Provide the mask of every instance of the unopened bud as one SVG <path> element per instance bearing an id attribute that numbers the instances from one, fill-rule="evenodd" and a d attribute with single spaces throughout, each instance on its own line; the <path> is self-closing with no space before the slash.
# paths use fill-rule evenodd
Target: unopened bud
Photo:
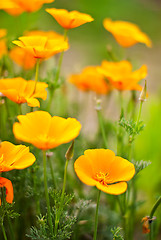
<path id="1" fill-rule="evenodd" d="M 47 152 L 46 154 L 47 158 L 49 158 L 53 156 L 53 152 Z"/>
<path id="2" fill-rule="evenodd" d="M 69 147 L 65 155 L 66 160 L 68 160 L 68 161 L 72 159 L 74 155 L 74 140 L 73 140 L 71 145 Z"/>
<path id="3" fill-rule="evenodd" d="M 143 102 L 146 101 L 147 93 L 147 86 L 146 81 L 145 79 L 145 83 L 140 95 L 139 100 L 139 101 Z"/>

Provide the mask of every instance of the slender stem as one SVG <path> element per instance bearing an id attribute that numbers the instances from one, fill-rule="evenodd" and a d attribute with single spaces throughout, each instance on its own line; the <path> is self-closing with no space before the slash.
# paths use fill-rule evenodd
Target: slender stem
<path id="1" fill-rule="evenodd" d="M 61 211 L 63 207 L 64 195 L 66 185 L 67 171 L 68 164 L 69 160 L 67 158 L 64 171 L 64 178 L 62 191 L 61 195 L 60 204 L 57 215 L 56 214 L 55 225 L 55 236 L 57 233 L 57 231 L 59 223 Z"/>
<path id="2" fill-rule="evenodd" d="M 36 63 L 36 67 L 35 80 L 35 84 L 33 93 L 35 93 L 36 89 L 36 86 L 38 81 L 39 73 L 39 68 L 40 60 L 38 57 Z"/>
<path id="3" fill-rule="evenodd" d="M 1 226 L 3 234 L 5 240 L 7 240 L 7 238 L 3 224 L 1 224 Z"/>
<path id="4" fill-rule="evenodd" d="M 152 219 L 154 215 L 155 212 L 161 203 L 161 195 L 155 203 L 151 211 L 150 215 L 150 219 Z M 150 225 L 150 231 L 149 236 L 149 240 L 152 240 L 153 238 L 153 224 L 152 223 L 154 222 L 151 222 Z"/>
<path id="5" fill-rule="evenodd" d="M 7 115 L 7 116 L 11 130 L 12 130 L 12 122 L 9 110 L 8 105 L 7 98 L 5 98 L 5 104 Z"/>
<path id="6" fill-rule="evenodd" d="M 103 121 L 101 111 L 99 110 L 97 110 L 97 113 L 99 124 L 101 131 L 104 143 L 105 148 L 108 148 L 107 140 L 105 130 Z"/>
<path id="7" fill-rule="evenodd" d="M 47 176 L 46 161 L 46 152 L 47 151 L 43 150 L 43 160 L 44 176 L 44 181 L 45 193 L 47 208 L 48 221 L 51 233 L 52 234 L 53 234 L 52 219 L 51 214 L 50 203 L 48 191 L 47 180 Z"/>
<path id="8" fill-rule="evenodd" d="M 98 220 L 98 211 L 100 200 L 100 198 L 101 190 L 98 190 L 97 203 L 95 217 L 95 222 L 94 233 L 93 240 L 96 240 L 97 236 L 97 232 Z"/>
<path id="9" fill-rule="evenodd" d="M 64 54 L 64 51 L 62 51 L 60 55 L 59 62 L 58 61 L 58 66 L 55 79 L 55 85 L 57 83 L 59 78 L 60 74 L 61 67 Z M 67 29 L 64 29 L 64 42 L 66 40 L 67 36 Z"/>
<path id="10" fill-rule="evenodd" d="M 22 108 L 21 104 L 18 104 L 19 110 L 19 114 L 22 115 Z"/>
<path id="11" fill-rule="evenodd" d="M 140 105 L 138 117 L 136 123 L 136 128 L 138 126 L 141 115 L 142 108 L 143 102 L 142 100 L 140 103 Z"/>
<path id="12" fill-rule="evenodd" d="M 56 185 L 54 173 L 51 160 L 51 157 L 47 157 L 49 163 L 51 174 L 52 179 L 53 183 L 54 190 L 55 188 L 56 190 Z"/>

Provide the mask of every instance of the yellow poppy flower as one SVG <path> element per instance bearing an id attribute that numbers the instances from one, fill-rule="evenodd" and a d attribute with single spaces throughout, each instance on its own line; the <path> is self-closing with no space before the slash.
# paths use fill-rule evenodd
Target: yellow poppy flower
<path id="1" fill-rule="evenodd" d="M 103 24 L 106 30 L 112 33 L 112 34 L 118 43 L 123 47 L 130 47 L 134 45 L 139 42 L 142 43 L 146 44 L 149 47 L 153 46 L 152 45 L 152 43 L 150 39 L 146 34 L 142 32 L 138 26 L 132 23 L 124 21 L 112 21 L 111 19 L 107 18 L 105 20 L 104 18 Z"/>
<path id="2" fill-rule="evenodd" d="M 89 149 L 91 150 L 86 150 L 82 156 L 81 156 L 75 161 L 74 166 L 75 171 L 79 179 L 84 183 L 90 186 L 95 186 L 100 190 L 106 193 L 114 195 L 118 195 L 124 193 L 127 189 L 127 184 L 126 182 L 130 180 L 134 175 L 135 174 L 135 170 L 134 165 L 127 160 L 117 156 L 115 156 L 114 152 L 108 149 Z"/>
<path id="3" fill-rule="evenodd" d="M 55 18 L 55 19 L 63 28 L 68 29 L 75 28 L 88 22 L 94 21 L 94 20 L 90 15 L 83 13 L 77 12 L 79 11 L 74 11 L 68 12 L 68 11 L 64 9 L 49 8 L 45 10 Z"/>
<path id="4" fill-rule="evenodd" d="M 25 37 L 20 37 L 18 41 L 14 41 L 12 42 L 22 48 L 26 49 L 28 51 L 36 58 L 45 59 L 50 57 L 60 52 L 67 50 L 69 47 L 68 42 L 63 40 L 57 39 L 49 39 L 46 37 L 42 36 L 23 36 Z"/>
<path id="5" fill-rule="evenodd" d="M 23 145 L 15 145 L 9 142 L 5 141 L 0 143 L 0 172 L 4 172 L 13 170 L 14 169 L 23 169 L 28 167 L 32 165 L 35 161 L 36 160 L 34 155 L 33 154 L 29 152 L 29 148 Z"/>
<path id="6" fill-rule="evenodd" d="M 0 79 L 0 92 L 12 101 L 13 101 L 19 104 L 24 103 L 26 102 L 29 106 L 34 107 L 40 107 L 40 103 L 39 102 L 36 98 L 40 98 L 44 100 L 47 98 L 47 91 L 45 90 L 48 86 L 46 83 L 42 82 L 38 82 L 36 86 L 36 90 L 34 92 L 35 86 L 35 82 L 31 80 L 26 81 L 26 80 L 20 77 L 16 78 L 8 79 Z"/>
<path id="7" fill-rule="evenodd" d="M 121 91 L 124 90 L 142 90 L 142 87 L 137 83 L 141 80 L 144 79 L 147 75 L 147 67 L 148 66 L 144 65 L 139 69 L 135 71 L 132 71 L 132 66 L 130 62 L 125 60 L 118 62 L 114 62 L 106 61 L 107 60 L 103 61 L 101 67 L 98 67 L 98 71 L 104 75 L 106 77 L 113 87 Z"/>
<path id="8" fill-rule="evenodd" d="M 69 142 L 74 139 L 78 136 L 81 128 L 81 124 L 76 119 L 72 118 L 65 119 L 61 117 L 56 116 L 52 117 L 51 116 L 48 112 L 42 111 L 34 111 L 36 112 L 32 112 L 25 115 L 20 115 L 17 117 L 19 121 L 19 123 L 14 123 L 13 127 L 13 131 L 16 138 L 23 141 L 33 144 L 36 147 L 43 150 L 51 149 L 56 147 L 62 144 Z"/>
<path id="9" fill-rule="evenodd" d="M 79 74 L 70 75 L 72 76 L 69 78 L 69 82 L 73 83 L 75 86 L 84 91 L 86 91 L 90 90 L 95 92 L 99 94 L 105 94 L 109 92 L 110 88 L 106 81 L 105 80 L 103 75 L 97 71 L 97 67 L 91 66 L 84 68 L 82 72 Z"/>

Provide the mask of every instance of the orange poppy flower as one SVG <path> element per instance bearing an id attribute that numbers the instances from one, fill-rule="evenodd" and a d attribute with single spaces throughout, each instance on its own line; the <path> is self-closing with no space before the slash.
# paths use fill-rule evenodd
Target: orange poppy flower
<path id="1" fill-rule="evenodd" d="M 69 82 L 73 83 L 75 85 L 80 89 L 86 91 L 91 90 L 99 94 L 107 94 L 105 93 L 109 92 L 110 88 L 106 81 L 105 80 L 103 75 L 97 71 L 97 68 L 93 66 L 90 66 L 83 69 L 82 73 L 73 75 L 69 78 Z"/>
<path id="2" fill-rule="evenodd" d="M 38 148 L 44 150 L 51 149 L 56 147 L 62 144 L 69 142 L 74 139 L 78 136 L 81 128 L 81 124 L 76 119 L 72 118 L 65 119 L 57 116 L 51 117 L 51 116 L 48 112 L 42 111 L 34 111 L 36 112 L 32 112 L 25 115 L 20 115 L 17 117 L 19 121 L 19 123 L 14 123 L 13 127 L 13 131 L 16 138 L 18 139 L 32 144 Z"/>
<path id="3" fill-rule="evenodd" d="M 98 71 L 104 75 L 109 81 L 113 87 L 121 91 L 124 90 L 142 90 L 142 87 L 137 83 L 141 80 L 144 79 L 147 75 L 147 67 L 148 66 L 144 65 L 139 69 L 135 71 L 132 72 L 132 66 L 130 62 L 123 60 L 124 61 L 116 62 L 103 61 L 101 67 L 98 67 Z"/>
<path id="4" fill-rule="evenodd" d="M 127 189 L 127 184 L 126 182 L 130 180 L 134 175 L 135 174 L 135 170 L 134 165 L 127 160 L 117 156 L 115 156 L 114 152 L 108 149 L 89 149 L 91 150 L 86 150 L 82 156 L 81 156 L 75 161 L 74 166 L 75 171 L 79 179 L 84 183 L 90 186 L 95 186 L 100 190 L 104 192 L 109 194 L 118 195 L 124 193 Z"/>
<path id="5" fill-rule="evenodd" d="M 63 28 L 68 29 L 75 28 L 88 22 L 94 21 L 94 20 L 90 15 L 78 12 L 79 11 L 74 11 L 68 12 L 68 11 L 64 9 L 49 8 L 45 10 L 55 18 L 55 19 Z"/>
<path id="6" fill-rule="evenodd" d="M 3 9 L 9 13 L 9 14 L 14 15 L 18 15 L 25 11 L 26 12 L 34 12 L 38 10 L 42 7 L 42 5 L 46 3 L 51 3 L 55 1 L 53 0 L 27 0 L 29 1 L 23 0 L 5 0 L 6 3 L 0 3 L 0 9 Z"/>
<path id="7" fill-rule="evenodd" d="M 0 92 L 12 101 L 17 103 L 19 104 L 24 103 L 26 102 L 29 106 L 34 107 L 40 107 L 40 103 L 39 102 L 36 98 L 40 98 L 44 100 L 47 98 L 47 91 L 44 89 L 48 87 L 48 86 L 46 83 L 42 82 L 38 82 L 36 86 L 36 90 L 34 92 L 35 86 L 35 81 L 30 80 L 26 81 L 26 80 L 20 77 L 16 78 L 8 79 L 0 79 Z"/>
<path id="8" fill-rule="evenodd" d="M 24 69 L 27 70 L 34 68 L 35 64 L 36 64 L 36 60 L 31 53 L 22 48 L 18 47 L 14 47 L 9 53 L 10 58 L 20 66 Z"/>
<path id="9" fill-rule="evenodd" d="M 138 26 L 132 23 L 124 21 L 112 21 L 111 19 L 107 18 L 105 20 L 104 18 L 103 24 L 106 30 L 112 33 L 112 34 L 118 43 L 123 47 L 130 47 L 134 45 L 139 42 L 142 43 L 146 44 L 149 47 L 153 46 L 152 45 L 150 38 L 144 33 L 142 32 Z"/>
<path id="10" fill-rule="evenodd" d="M 49 39 L 46 37 L 42 36 L 25 36 L 19 38 L 19 41 L 13 41 L 13 43 L 25 49 L 31 53 L 35 58 L 45 59 L 51 57 L 51 56 L 63 51 L 67 50 L 69 47 L 68 42 L 63 40 L 57 39 Z"/>
<path id="11" fill-rule="evenodd" d="M 6 189 L 6 200 L 8 203 L 12 203 L 13 201 L 13 189 L 12 182 L 9 180 L 5 178 L 1 177 L 0 178 L 0 188 L 1 188 L 5 187 Z M 0 199 L 0 207 L 1 205 L 1 197 Z"/>
<path id="12" fill-rule="evenodd" d="M 18 8 L 18 5 L 13 1 L 15 0 L 4 0 L 6 1 L 1 0 L 0 3 L 0 9 L 7 9 L 14 8 Z"/>
<path id="13" fill-rule="evenodd" d="M 5 141 L 0 143 L 0 172 L 4 172 L 13 170 L 14 169 L 23 169 L 28 167 L 32 165 L 35 161 L 36 160 L 34 155 L 33 154 L 29 152 L 29 148 L 23 145 L 15 145 L 9 142 Z"/>

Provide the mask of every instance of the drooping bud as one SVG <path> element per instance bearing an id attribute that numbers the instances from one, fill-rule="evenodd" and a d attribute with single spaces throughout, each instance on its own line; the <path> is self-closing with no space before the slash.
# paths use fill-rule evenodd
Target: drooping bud
<path id="1" fill-rule="evenodd" d="M 73 140 L 71 145 L 69 147 L 65 155 L 66 160 L 68 161 L 72 159 L 74 155 L 74 140 Z"/>
<path id="2" fill-rule="evenodd" d="M 147 84 L 145 79 L 145 83 L 140 95 L 139 100 L 139 101 L 143 102 L 146 101 L 147 93 Z"/>

